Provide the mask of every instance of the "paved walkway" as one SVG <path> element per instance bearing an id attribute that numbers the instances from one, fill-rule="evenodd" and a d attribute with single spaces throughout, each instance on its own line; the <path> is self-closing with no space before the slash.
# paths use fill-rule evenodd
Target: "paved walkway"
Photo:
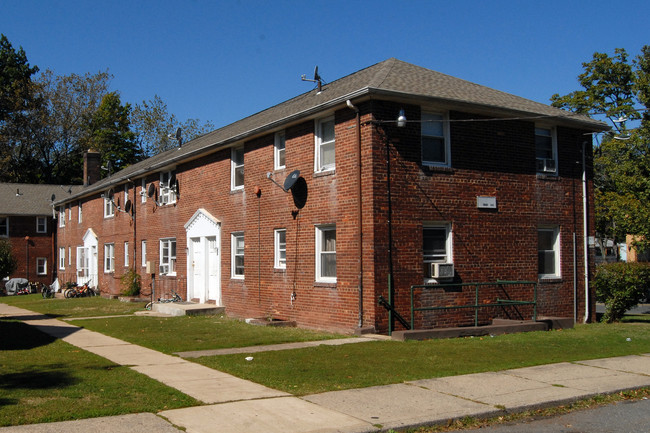
<path id="1" fill-rule="evenodd" d="M 157 414 L 139 414 L 56 423 L 0 428 L 0 433 L 17 432 L 74 432 L 105 431 L 130 433 L 141 432 L 173 432 L 179 425 L 191 433 L 246 433 L 370 432 L 446 422 L 450 419 L 468 416 L 488 417 L 540 407 L 555 406 L 603 393 L 612 393 L 650 385 L 650 354 L 540 366 L 502 371 L 407 382 L 401 384 L 323 393 L 298 398 L 182 359 L 138 346 L 19 308 L 0 304 L 0 315 L 16 318 L 48 334 L 119 364 L 128 366 L 204 402 L 203 406 L 164 411 Z"/>

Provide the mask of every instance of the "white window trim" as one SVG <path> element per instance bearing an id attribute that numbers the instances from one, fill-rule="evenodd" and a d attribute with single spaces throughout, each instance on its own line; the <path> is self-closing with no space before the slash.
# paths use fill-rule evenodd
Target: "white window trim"
<path id="1" fill-rule="evenodd" d="M 315 227 L 315 277 L 316 282 L 329 283 L 337 283 L 337 277 L 326 276 L 322 276 L 321 262 L 322 248 L 323 248 L 322 241 L 323 233 L 327 231 L 336 231 L 336 224 L 330 224 L 326 225 L 319 225 Z M 334 251 L 334 255 L 336 256 L 336 251 Z"/>
<path id="2" fill-rule="evenodd" d="M 169 184 L 173 174 L 174 174 L 175 170 L 168 170 L 160 172 L 160 176 L 159 178 L 160 184 L 159 205 L 163 206 L 175 204 L 177 200 L 176 194 Z"/>
<path id="3" fill-rule="evenodd" d="M 36 218 L 36 232 L 39 233 L 47 233 L 47 219 L 46 217 L 38 216 Z M 39 226 L 42 225 L 38 223 L 42 222 L 43 230 L 39 229 Z"/>
<path id="4" fill-rule="evenodd" d="M 59 269 L 61 270 L 65 270 L 65 247 L 59 247 Z"/>
<path id="5" fill-rule="evenodd" d="M 68 247 L 68 266 L 71 266 L 72 262 L 72 258 L 71 260 L 72 255 L 71 251 L 71 247 Z"/>
<path id="6" fill-rule="evenodd" d="M 244 232 L 232 232 L 231 235 L 231 279 L 245 279 L 245 266 L 244 269 L 244 274 L 236 274 L 236 257 L 238 257 L 237 250 L 237 239 L 240 238 L 244 239 L 244 252 L 240 255 L 245 258 L 245 241 Z"/>
<path id="7" fill-rule="evenodd" d="M 240 145 L 231 148 L 231 191 L 240 190 L 244 188 L 244 184 L 240 185 L 235 185 L 236 177 L 236 169 L 241 167 L 245 167 L 245 161 L 244 146 Z M 235 155 L 237 150 L 242 150 L 244 161 L 240 164 L 235 163 Z"/>
<path id="8" fill-rule="evenodd" d="M 7 216 L 3 217 L 0 217 L 1 220 L 2 218 L 5 222 L 6 231 L 2 233 L 0 233 L 0 237 L 8 237 L 9 235 L 9 217 Z"/>
<path id="9" fill-rule="evenodd" d="M 275 229 L 274 232 L 274 268 L 277 269 L 282 269 L 282 270 L 286 269 L 286 229 Z M 284 249 L 281 248 L 280 237 L 280 233 L 284 233 L 285 238 L 284 245 Z M 281 252 L 284 251 L 284 259 L 281 258 Z"/>
<path id="10" fill-rule="evenodd" d="M 554 237 L 554 241 L 553 248 L 555 263 L 555 274 L 538 274 L 538 279 L 556 279 L 561 278 L 561 262 L 560 258 L 561 246 L 560 242 L 561 240 L 560 234 L 560 230 L 559 226 L 538 226 L 537 231 L 538 237 L 540 231 L 552 232 Z M 540 250 L 538 246 L 538 255 Z"/>
<path id="11" fill-rule="evenodd" d="M 536 173 L 543 174 L 553 176 L 558 176 L 558 161 L 557 138 L 557 131 L 556 127 L 542 124 L 535 124 L 535 136 L 537 136 L 537 129 L 549 130 L 551 134 L 552 144 L 552 159 L 554 163 L 555 168 L 552 170 L 545 168 L 541 170 L 538 169 L 537 161 L 541 160 L 543 161 L 547 159 L 537 158 L 536 156 Z M 543 162 L 543 163 L 546 168 L 546 162 Z M 537 151 L 537 149 L 534 150 Z"/>
<path id="12" fill-rule="evenodd" d="M 71 221 L 72 219 L 72 208 L 71 204 L 66 204 L 66 207 L 68 211 L 68 220 Z"/>
<path id="13" fill-rule="evenodd" d="M 82 203 L 80 200 L 78 203 L 78 223 L 82 223 L 83 221 L 82 204 Z"/>
<path id="14" fill-rule="evenodd" d="M 423 266 L 426 263 L 453 263 L 453 237 L 452 224 L 448 222 L 432 222 L 423 224 L 422 231 L 423 236 L 426 229 L 445 229 L 446 235 L 445 247 L 446 253 L 444 262 L 432 260 L 422 258 L 423 262 Z M 424 280 L 425 284 L 434 283 L 438 281 L 433 278 L 426 278 L 425 276 Z"/>
<path id="15" fill-rule="evenodd" d="M 37 275 L 41 276 L 43 275 L 47 275 L 47 258 L 43 257 L 37 257 L 36 260 L 36 271 Z M 42 271 L 39 271 L 40 263 L 42 263 Z"/>
<path id="16" fill-rule="evenodd" d="M 114 243 L 105 243 L 104 246 L 104 273 L 111 273 L 115 271 L 115 247 Z"/>
<path id="17" fill-rule="evenodd" d="M 61 227 L 65 227 L 65 210 L 64 206 L 59 206 L 58 212 L 59 224 L 58 226 Z"/>
<path id="18" fill-rule="evenodd" d="M 451 151 L 449 127 L 449 117 L 448 112 L 431 111 L 429 110 L 423 109 L 421 115 L 423 118 L 425 114 L 440 116 L 442 117 L 443 136 L 445 151 L 445 162 L 431 161 L 424 161 L 421 153 L 421 162 L 423 166 L 440 167 L 451 167 Z M 420 138 L 424 136 L 421 129 Z M 425 125 L 423 120 L 421 128 Z M 420 151 L 422 152 L 422 145 L 421 143 Z"/>
<path id="19" fill-rule="evenodd" d="M 147 242 L 146 240 L 142 240 L 141 243 L 141 265 L 142 267 L 146 267 L 147 257 Z"/>
<path id="20" fill-rule="evenodd" d="M 328 117 L 315 120 L 315 127 L 314 132 L 315 142 L 314 171 L 318 173 L 323 172 L 327 172 L 336 170 L 336 164 L 334 163 L 330 165 L 323 166 L 320 159 L 321 159 L 320 154 L 321 154 L 320 150 L 323 145 L 333 143 L 334 145 L 335 153 L 336 155 L 336 132 L 334 135 L 334 140 L 330 142 L 323 143 L 321 137 L 322 133 L 321 128 L 323 124 L 331 121 L 334 122 L 334 129 L 336 129 L 336 125 L 334 116 L 330 116 Z"/>
<path id="21" fill-rule="evenodd" d="M 147 191 L 146 186 L 147 186 L 146 182 L 146 178 L 142 178 L 141 181 L 141 189 L 140 193 L 141 197 L 141 203 L 146 203 L 147 197 Z"/>
<path id="22" fill-rule="evenodd" d="M 128 267 L 129 265 L 129 242 L 124 242 L 124 267 Z"/>
<path id="23" fill-rule="evenodd" d="M 274 140 L 274 170 L 280 170 L 286 168 L 286 134 L 284 130 L 279 132 L 275 133 Z M 285 157 L 285 163 L 281 165 L 280 159 L 282 153 Z M 284 144 L 284 147 L 281 149 L 279 148 L 280 144 Z"/>
<path id="24" fill-rule="evenodd" d="M 172 250 L 171 245 L 173 241 L 174 245 L 176 242 L 176 238 L 161 238 L 159 244 L 159 248 L 160 266 L 167 266 L 168 272 L 161 272 L 159 271 L 161 275 L 176 276 L 176 267 L 177 255 L 172 255 Z M 163 261 L 163 249 L 166 243 L 169 251 L 169 256 L 167 261 Z M 173 266 L 173 270 L 171 269 Z"/>
<path id="25" fill-rule="evenodd" d="M 115 204 L 113 200 L 109 198 L 109 193 L 107 190 L 104 194 L 103 202 L 104 208 L 103 207 L 104 218 L 111 218 L 115 216 Z"/>

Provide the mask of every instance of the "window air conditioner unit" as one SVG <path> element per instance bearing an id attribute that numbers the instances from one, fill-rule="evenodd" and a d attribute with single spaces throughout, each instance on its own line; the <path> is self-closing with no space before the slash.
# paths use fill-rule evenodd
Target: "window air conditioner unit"
<path id="1" fill-rule="evenodd" d="M 430 263 L 430 274 L 431 278 L 438 279 L 453 279 L 454 275 L 454 263 Z"/>
<path id="2" fill-rule="evenodd" d="M 167 265 L 161 265 L 160 264 L 159 269 L 160 274 L 167 274 L 169 273 L 168 268 L 169 270 L 169 266 Z"/>
<path id="3" fill-rule="evenodd" d="M 537 171 L 539 172 L 550 173 L 555 173 L 556 171 L 556 166 L 555 161 L 554 159 L 546 158 L 539 158 L 535 161 L 537 161 Z"/>

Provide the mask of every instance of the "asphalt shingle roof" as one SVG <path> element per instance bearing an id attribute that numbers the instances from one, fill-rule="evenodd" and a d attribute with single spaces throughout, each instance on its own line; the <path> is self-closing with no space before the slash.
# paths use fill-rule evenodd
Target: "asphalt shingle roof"
<path id="1" fill-rule="evenodd" d="M 7 216 L 23 215 L 38 216 L 47 216 L 52 215 L 52 203 L 51 198 L 53 194 L 59 199 L 64 199 L 73 195 L 81 191 L 83 186 L 66 186 L 43 184 L 1 183 L 0 184 L 0 216 Z"/>
<path id="2" fill-rule="evenodd" d="M 301 118 L 343 103 L 348 99 L 375 94 L 380 95 L 390 95 L 397 98 L 416 97 L 458 106 L 483 108 L 504 115 L 514 115 L 534 117 L 552 117 L 559 121 L 590 130 L 601 131 L 609 129 L 604 123 L 546 105 L 395 59 L 391 58 L 327 84 L 323 86 L 322 93 L 315 89 L 197 138 L 185 144 L 180 148 L 167 151 L 126 168 L 110 177 L 84 188 L 80 195 L 105 189 L 112 185 L 164 167 L 263 132 Z"/>

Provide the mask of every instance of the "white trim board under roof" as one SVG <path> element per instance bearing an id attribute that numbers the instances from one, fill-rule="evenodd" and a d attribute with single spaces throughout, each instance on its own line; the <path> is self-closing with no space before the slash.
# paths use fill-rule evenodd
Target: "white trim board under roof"
<path id="1" fill-rule="evenodd" d="M 343 106 L 348 99 L 380 97 L 397 100 L 405 100 L 439 102 L 451 107 L 481 112 L 491 112 L 501 116 L 536 116 L 551 117 L 559 123 L 593 131 L 603 131 L 609 129 L 607 125 L 586 116 L 579 115 L 424 68 L 392 58 L 323 85 L 321 93 L 315 89 L 199 137 L 177 148 L 162 153 L 130 166 L 113 175 L 87 187 L 80 193 L 69 198 L 75 198 L 98 192 L 110 185 L 119 184 L 129 178 L 136 179 L 170 164 L 176 164 L 197 158 L 263 134 L 272 132 L 294 122 L 308 119 L 324 111 Z"/>

